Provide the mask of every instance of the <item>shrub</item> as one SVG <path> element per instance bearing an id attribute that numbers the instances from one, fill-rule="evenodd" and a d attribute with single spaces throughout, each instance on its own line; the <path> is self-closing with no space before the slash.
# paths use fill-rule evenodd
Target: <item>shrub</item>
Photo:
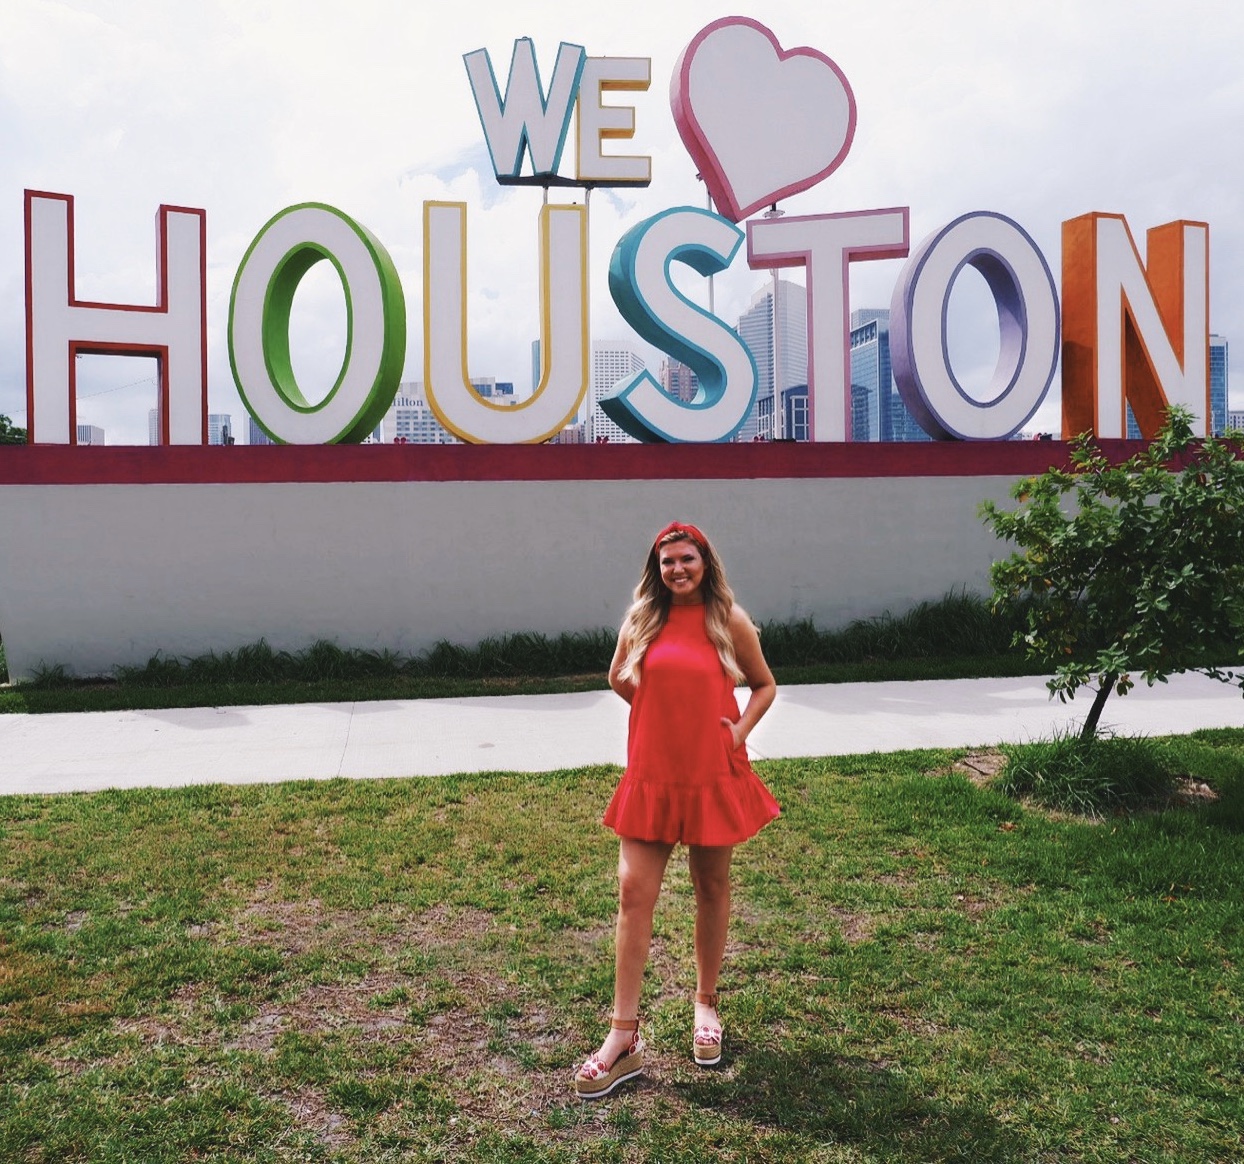
<path id="1" fill-rule="evenodd" d="M 1141 677 L 1150 685 L 1191 669 L 1244 686 L 1244 676 L 1221 668 L 1237 659 L 1244 626 L 1244 465 L 1238 433 L 1223 439 L 1193 440 L 1191 412 L 1179 407 L 1170 409 L 1165 424 L 1143 451 L 1115 465 L 1087 433 L 1072 442 L 1070 469 L 1055 468 L 1019 481 L 1012 492 L 1018 507 L 1008 512 L 987 501 L 980 511 L 994 533 L 1018 546 L 1019 551 L 993 565 L 990 575 L 998 604 L 1027 603 L 1027 626 L 1015 641 L 1056 671 L 1049 688 L 1062 699 L 1072 698 L 1081 686 L 1096 683 L 1096 695 L 1081 732 L 1086 739 L 1095 733 L 1105 701 L 1114 689 L 1124 696 Z"/>
<path id="2" fill-rule="evenodd" d="M 766 623 L 761 630 L 761 643 L 770 666 L 797 666 L 827 663 L 856 663 L 879 659 L 885 660 L 1002 654 L 1010 649 L 1012 639 L 1022 625 L 1023 609 L 999 604 L 996 613 L 985 598 L 962 591 L 954 591 L 935 601 L 924 601 L 902 615 L 883 614 L 872 618 L 856 620 L 837 630 L 819 630 L 810 618 L 790 623 Z"/>
<path id="3" fill-rule="evenodd" d="M 1170 796 L 1177 772 L 1165 748 L 1148 738 L 1099 733 L 1086 738 L 1070 730 L 1051 739 L 1000 746 L 1008 762 L 995 782 L 996 789 L 1015 797 L 1027 797 L 1047 807 L 1093 816 L 1139 808 Z"/>
<path id="4" fill-rule="evenodd" d="M 336 681 L 403 677 L 463 679 L 545 678 L 602 673 L 608 669 L 616 643 L 616 630 L 600 628 L 549 636 L 529 631 L 487 638 L 471 647 L 442 640 L 416 657 L 390 651 L 344 648 L 323 639 L 298 652 L 276 651 L 263 639 L 236 649 L 185 658 L 155 654 L 145 664 L 117 666 L 113 672 L 118 683 L 129 687 L 162 688 L 202 684 Z M 922 602 L 901 616 L 886 614 L 853 622 L 837 630 L 820 630 L 811 619 L 763 625 L 760 636 L 767 659 L 772 666 L 798 666 L 1005 654 L 1023 616 L 1020 608 L 992 613 L 987 599 L 963 592 L 952 592 L 939 600 Z M 61 666 L 45 670 L 39 681 L 43 687 L 73 683 Z"/>

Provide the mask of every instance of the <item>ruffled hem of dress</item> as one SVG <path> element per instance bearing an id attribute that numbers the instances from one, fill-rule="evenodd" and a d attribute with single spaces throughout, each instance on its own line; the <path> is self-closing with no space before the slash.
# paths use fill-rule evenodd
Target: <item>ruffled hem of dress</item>
<path id="1" fill-rule="evenodd" d="M 604 815 L 603 823 L 620 836 L 636 840 L 709 846 L 735 845 L 749 839 L 780 814 L 780 806 L 759 777 L 750 771 L 702 785 L 682 786 L 623 777 Z"/>

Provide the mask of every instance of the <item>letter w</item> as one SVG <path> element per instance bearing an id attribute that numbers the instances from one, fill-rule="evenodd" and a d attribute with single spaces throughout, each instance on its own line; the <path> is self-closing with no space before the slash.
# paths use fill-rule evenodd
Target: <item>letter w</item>
<path id="1" fill-rule="evenodd" d="M 553 175 L 557 170 L 567 135 L 586 55 L 584 47 L 564 42 L 560 44 L 547 98 L 543 91 L 532 41 L 528 37 L 515 40 L 505 97 L 500 95 L 487 49 L 480 49 L 464 55 L 464 61 L 498 182 L 519 177 L 524 149 L 530 150 L 534 175 Z"/>

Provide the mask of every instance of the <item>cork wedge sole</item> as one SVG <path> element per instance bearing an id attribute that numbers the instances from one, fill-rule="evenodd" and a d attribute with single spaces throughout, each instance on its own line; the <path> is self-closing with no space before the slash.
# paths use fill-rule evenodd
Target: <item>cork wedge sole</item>
<path id="1" fill-rule="evenodd" d="M 607 1066 L 597 1053 L 590 1055 L 577 1072 L 574 1079 L 575 1092 L 582 1099 L 596 1099 L 608 1095 L 620 1084 L 641 1074 L 643 1069 L 645 1045 L 638 1033 L 638 1021 L 612 1019 L 610 1028 L 632 1031 L 632 1038 L 628 1048 L 617 1057 L 611 1066 Z"/>
<path id="2" fill-rule="evenodd" d="M 720 1024 L 700 1024 L 693 1033 L 693 1057 L 697 1066 L 708 1067 L 716 1065 L 722 1060 L 722 1050 L 723 1032 Z M 716 1011 L 719 997 L 717 993 L 696 992 L 696 1000 L 699 1004 L 710 1006 Z"/>

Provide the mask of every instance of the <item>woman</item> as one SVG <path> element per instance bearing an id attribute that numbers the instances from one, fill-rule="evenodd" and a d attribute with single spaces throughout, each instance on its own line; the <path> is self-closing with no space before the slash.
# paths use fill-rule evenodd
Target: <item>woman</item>
<path id="1" fill-rule="evenodd" d="M 734 601 L 718 555 L 697 527 L 675 521 L 656 536 L 621 630 L 610 670 L 610 686 L 630 704 L 627 768 L 603 819 L 620 837 L 614 1009 L 609 1036 L 575 1074 L 575 1091 L 583 1098 L 601 1097 L 642 1070 L 644 1047 L 637 1030 L 641 982 L 649 951 L 653 913 L 667 863 L 676 842 L 686 844 L 696 903 L 695 948 L 697 979 L 692 1047 L 695 1063 L 708 1067 L 721 1061 L 722 1031 L 717 1012 L 717 980 L 725 948 L 730 904 L 729 871 L 733 849 L 779 814 L 779 806 L 749 765 L 744 741 L 775 699 L 776 684 L 763 656 L 756 627 Z M 752 689 L 746 708 L 740 716 L 733 689 L 740 680 Z"/>

